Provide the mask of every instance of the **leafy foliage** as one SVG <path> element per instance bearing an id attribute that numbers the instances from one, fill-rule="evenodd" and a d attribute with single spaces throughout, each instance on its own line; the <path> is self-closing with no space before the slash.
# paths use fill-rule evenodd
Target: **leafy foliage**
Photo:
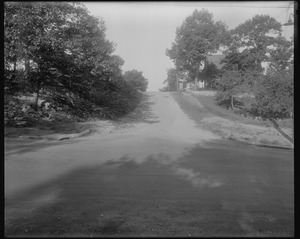
<path id="1" fill-rule="evenodd" d="M 224 63 L 223 70 L 228 70 L 245 71 L 249 70 L 256 71 L 260 71 L 261 73 L 262 69 L 260 63 L 258 64 L 256 60 L 256 54 L 255 50 L 250 49 L 246 49 L 241 52 L 241 53 L 236 50 L 233 50 L 227 54 L 223 60 L 222 59 L 221 63 Z"/>
<path id="2" fill-rule="evenodd" d="M 220 105 L 227 105 L 228 108 L 230 106 L 230 102 L 232 99 L 232 97 L 238 94 L 242 85 L 242 77 L 240 72 L 236 71 L 228 71 L 226 72 L 225 72 L 222 78 L 216 85 L 217 91 L 218 89 L 216 96 L 215 95 L 216 102 Z"/>
<path id="3" fill-rule="evenodd" d="M 5 2 L 4 23 L 5 34 L 4 45 L 5 53 L 4 57 L 5 69 L 5 95 L 15 95 L 27 93 L 35 93 L 36 99 L 34 104 L 37 111 L 39 97 L 69 113 L 82 117 L 98 116 L 112 118 L 124 114 L 133 108 L 137 103 L 139 96 L 136 85 L 124 80 L 121 68 L 124 62 L 119 56 L 113 55 L 114 49 L 114 44 L 106 39 L 105 31 L 106 29 L 104 21 L 90 15 L 85 7 L 80 3 L 50 2 Z M 145 80 L 140 87 L 145 91 Z"/>
<path id="4" fill-rule="evenodd" d="M 270 62 L 269 68 L 272 72 L 273 71 L 279 70 L 278 71 L 289 69 L 294 67 L 293 58 L 293 51 L 294 49 L 293 44 L 294 46 L 293 41 L 288 41 L 283 37 L 277 37 L 274 46 L 274 48 L 269 50 L 270 56 L 269 58 Z"/>
<path id="5" fill-rule="evenodd" d="M 293 93 L 293 74 L 291 73 L 293 69 L 293 42 L 287 40 L 281 36 L 281 24 L 274 19 L 266 15 L 256 15 L 256 16 L 235 28 L 231 31 L 232 35 L 231 41 L 227 50 L 225 58 L 222 62 L 223 66 L 224 74 L 222 79 L 218 84 L 218 91 L 216 98 L 218 104 L 228 105 L 233 104 L 234 96 L 247 92 L 255 96 L 254 101 L 251 106 L 246 109 L 252 114 L 267 119 L 276 119 L 288 117 L 293 107 L 293 103 L 292 99 Z M 264 60 L 270 62 L 266 77 L 262 74 L 262 70 L 261 64 Z"/>
<path id="6" fill-rule="evenodd" d="M 249 71 L 245 72 L 239 71 L 225 71 L 223 75 L 221 80 L 220 80 L 216 83 L 217 93 L 215 97 L 217 104 L 225 106 L 228 108 L 231 106 L 232 109 L 234 106 L 234 97 L 241 95 L 239 94 L 247 93 L 251 93 L 254 86 L 255 86 L 256 82 L 260 80 L 261 75 L 258 74 L 254 72 Z"/>
<path id="7" fill-rule="evenodd" d="M 202 11 L 195 10 L 191 16 L 187 17 L 181 26 L 177 28 L 175 41 L 172 45 L 171 49 L 166 49 L 166 54 L 174 63 L 176 67 L 179 71 L 188 71 L 190 78 L 194 79 L 198 77 L 200 62 L 205 60 L 208 53 L 212 53 L 216 51 L 226 40 L 227 33 L 225 24 L 219 21 L 214 22 L 213 15 L 206 10 L 200 10 Z"/>
<path id="8" fill-rule="evenodd" d="M 225 51 L 226 57 L 223 62 L 225 63 L 225 69 L 230 70 L 234 69 L 237 70 L 253 70 L 257 71 L 262 72 L 261 62 L 268 60 L 267 54 L 270 50 L 276 44 L 277 40 L 281 33 L 281 24 L 279 23 L 273 18 L 267 15 L 257 15 L 241 24 L 231 31 L 232 36 L 229 42 L 227 51 Z"/>
<path id="9" fill-rule="evenodd" d="M 207 83 L 207 87 L 212 88 L 215 86 L 215 81 L 216 77 L 218 77 L 221 73 L 221 72 L 214 63 L 211 62 L 206 64 L 203 70 L 199 75 L 201 79 L 205 80 Z"/>
<path id="10" fill-rule="evenodd" d="M 130 83 L 134 88 L 139 90 L 143 92 L 147 91 L 148 81 L 142 74 L 142 72 L 135 70 L 130 70 L 132 71 L 127 71 L 124 73 L 124 77 L 126 81 Z"/>
<path id="11" fill-rule="evenodd" d="M 167 75 L 167 79 L 163 82 L 166 83 L 167 83 L 168 86 L 167 87 L 168 91 L 177 91 L 177 73 L 175 68 L 170 68 L 172 69 L 168 69 Z"/>
<path id="12" fill-rule="evenodd" d="M 255 103 L 253 106 L 253 111 L 257 114 L 266 119 L 275 119 L 289 118 L 293 112 L 294 85 L 293 80 L 293 69 L 289 69 L 291 70 L 277 72 L 273 74 L 269 74 L 263 77 L 262 80 L 258 81 L 255 88 Z"/>

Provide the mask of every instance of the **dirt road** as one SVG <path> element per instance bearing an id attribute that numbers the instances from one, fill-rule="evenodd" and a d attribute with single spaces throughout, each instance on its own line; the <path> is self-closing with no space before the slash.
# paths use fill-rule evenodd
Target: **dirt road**
<path id="1" fill-rule="evenodd" d="M 41 143 L 20 151 L 15 149 L 21 145 L 12 146 L 7 144 L 5 159 L 5 232 L 7 236 L 189 236 L 292 236 L 294 232 L 294 197 L 293 152 L 288 150 L 261 148 L 222 140 L 216 135 L 195 127 L 195 123 L 186 116 L 169 93 L 148 93 L 149 110 L 145 113 L 146 117 L 132 128 L 105 135 L 95 134 L 70 141 L 49 144 Z"/>

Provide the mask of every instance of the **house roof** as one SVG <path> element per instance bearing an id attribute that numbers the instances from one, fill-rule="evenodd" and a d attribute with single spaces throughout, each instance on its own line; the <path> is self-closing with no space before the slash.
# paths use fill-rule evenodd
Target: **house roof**
<path id="1" fill-rule="evenodd" d="M 213 63 L 218 67 L 216 68 L 221 69 L 224 64 L 220 64 L 220 61 L 225 58 L 225 55 L 209 55 L 208 54 L 207 59 L 209 63 Z"/>

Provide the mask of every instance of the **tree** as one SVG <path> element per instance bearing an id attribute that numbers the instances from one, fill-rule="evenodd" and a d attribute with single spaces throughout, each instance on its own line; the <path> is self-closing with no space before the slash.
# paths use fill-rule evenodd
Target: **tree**
<path id="1" fill-rule="evenodd" d="M 199 74 L 201 79 L 205 80 L 207 82 L 207 86 L 209 87 L 213 87 L 214 80 L 221 72 L 214 63 L 210 62 L 211 63 L 207 62 L 202 72 Z"/>
<path id="2" fill-rule="evenodd" d="M 281 24 L 271 17 L 267 15 L 257 15 L 241 24 L 231 31 L 232 37 L 227 51 L 225 51 L 226 55 L 226 59 L 224 61 L 226 64 L 225 68 L 230 68 L 235 65 L 239 68 L 235 70 L 254 70 L 260 72 L 262 72 L 261 62 L 268 60 L 267 54 L 270 50 L 275 45 L 277 41 L 277 37 L 281 36 Z"/>
<path id="3" fill-rule="evenodd" d="M 166 83 L 167 83 L 168 86 L 167 87 L 168 91 L 177 91 L 177 70 L 174 68 L 170 68 L 172 69 L 168 69 L 167 75 L 167 79 L 163 82 Z"/>
<path id="4" fill-rule="evenodd" d="M 218 91 L 217 90 L 216 99 L 217 103 L 220 105 L 230 106 L 232 110 L 233 108 L 234 110 L 234 97 L 240 94 L 245 93 L 250 93 L 252 90 L 254 86 L 254 79 L 259 80 L 261 76 L 255 73 L 250 71 L 244 72 L 233 70 L 229 71 L 225 71 L 223 75 L 221 80 L 217 82 L 216 87 Z"/>
<path id="5" fill-rule="evenodd" d="M 277 119 L 288 118 L 293 111 L 293 89 L 294 91 L 293 82 L 293 69 L 289 69 L 291 70 L 285 71 L 277 72 L 273 74 L 269 74 L 264 77 L 262 81 L 261 79 L 256 86 L 255 91 L 256 102 L 255 107 L 257 111 L 263 118 L 270 119 Z"/>
<path id="6" fill-rule="evenodd" d="M 38 97 L 41 89 L 46 90 L 57 98 L 59 91 L 62 98 L 68 92 L 84 97 L 88 97 L 92 83 L 97 79 L 103 78 L 107 73 L 105 68 L 110 60 L 110 55 L 114 50 L 112 43 L 105 38 L 105 29 L 104 22 L 100 21 L 96 18 L 89 15 L 85 7 L 79 4 L 59 3 L 50 3 L 46 2 L 32 3 L 5 3 L 5 29 L 6 33 L 5 44 L 5 57 L 7 77 L 6 83 L 11 81 L 9 65 L 18 61 L 25 62 L 25 74 L 22 80 L 32 89 L 36 96 L 34 104 L 35 108 L 37 108 Z"/>
<path id="7" fill-rule="evenodd" d="M 257 71 L 261 73 L 262 69 L 260 65 L 259 66 L 257 65 L 256 56 L 256 51 L 252 49 L 245 49 L 241 52 L 232 49 L 231 51 L 227 53 L 225 57 L 222 61 L 220 62 L 224 64 L 222 68 L 224 71 L 229 70 L 227 71 L 233 70 L 245 72 L 246 71 Z"/>
<path id="8" fill-rule="evenodd" d="M 293 46 L 292 41 L 288 41 L 281 36 L 281 24 L 269 16 L 265 15 L 256 15 L 256 16 L 235 28 L 232 32 L 232 37 L 228 48 L 225 52 L 226 56 L 223 61 L 224 65 L 223 69 L 225 72 L 222 79 L 218 84 L 218 92 L 216 96 L 216 101 L 220 104 L 228 103 L 231 98 L 231 106 L 233 109 L 234 96 L 247 91 L 255 96 L 254 101 L 249 109 L 251 115 L 259 116 L 265 119 L 269 119 L 280 133 L 293 143 L 293 140 L 282 131 L 275 120 L 286 118 L 293 114 Z M 266 75 L 261 74 L 263 69 L 261 65 L 263 61 L 271 63 Z"/>
<path id="9" fill-rule="evenodd" d="M 294 66 L 293 61 L 293 52 L 294 48 L 293 45 L 293 40 L 289 41 L 284 38 L 279 36 L 275 40 L 274 46 L 269 52 L 270 56 L 269 59 L 270 63 L 269 67 L 272 71 L 276 70 L 280 71 L 295 67 Z"/>
<path id="10" fill-rule="evenodd" d="M 294 69 L 290 68 L 291 69 L 278 71 L 270 73 L 263 77 L 256 85 L 254 93 L 255 95 L 255 102 L 252 107 L 253 113 L 259 115 L 264 119 L 268 119 L 273 123 L 275 128 L 286 138 L 293 143 L 293 139 L 284 133 L 279 127 L 276 120 L 280 119 L 289 118 L 293 116 L 294 104 Z"/>
<path id="11" fill-rule="evenodd" d="M 134 108 L 139 98 L 137 90 L 133 87 L 133 83 L 125 81 L 121 69 L 124 62 L 119 56 L 113 54 L 115 48 L 114 44 L 107 39 L 105 33 L 106 28 L 103 20 L 89 15 L 88 10 L 80 3 L 29 2 L 22 3 L 5 3 L 5 17 L 4 21 L 5 29 L 5 92 L 9 94 L 18 92 L 27 91 L 36 95 L 34 105 L 37 110 L 39 94 L 44 94 L 42 98 L 74 115 L 85 117 L 96 113 L 100 116 L 114 117 L 127 112 Z M 18 64 L 25 64 L 25 70 L 16 69 Z M 140 85 L 144 91 L 147 87 L 145 80 Z"/>
<path id="12" fill-rule="evenodd" d="M 216 84 L 217 89 L 218 91 L 216 95 L 216 100 L 219 105 L 230 105 L 231 109 L 235 108 L 234 107 L 234 96 L 240 93 L 240 89 L 242 84 L 242 76 L 240 72 L 238 71 L 226 71 L 222 77 L 222 80 Z"/>
<path id="13" fill-rule="evenodd" d="M 260 78 L 263 70 L 260 62 L 269 60 L 269 55 L 273 56 L 278 50 L 279 43 L 284 43 L 288 46 L 280 36 L 281 32 L 281 24 L 269 16 L 265 15 L 257 15 L 251 19 L 244 22 L 231 31 L 232 37 L 229 43 L 228 48 L 225 52 L 226 56 L 220 63 L 224 63 L 223 69 L 225 73 L 223 78 L 219 85 L 221 91 L 219 94 L 219 100 L 222 99 L 221 95 L 227 99 L 229 95 L 233 95 L 233 91 L 237 92 L 239 90 L 245 90 L 245 81 L 249 91 L 253 90 L 253 86 L 258 83 L 258 78 Z M 229 79 L 232 72 L 236 71 L 240 72 L 240 83 L 238 83 L 237 77 L 233 73 L 233 79 Z M 235 85 L 243 86 L 242 88 Z"/>
<path id="14" fill-rule="evenodd" d="M 124 77 L 127 82 L 129 82 L 137 89 L 144 92 L 147 90 L 148 82 L 148 81 L 142 74 L 142 72 L 135 70 L 130 70 L 132 71 L 127 71 L 124 73 Z"/>
<path id="15" fill-rule="evenodd" d="M 177 28 L 175 42 L 172 43 L 171 49 L 166 49 L 166 54 L 174 63 L 176 67 L 179 71 L 187 71 L 190 77 L 195 80 L 195 87 L 197 87 L 197 83 L 198 79 L 199 69 L 201 62 L 206 60 L 206 56 L 210 53 L 216 52 L 220 46 L 226 42 L 228 37 L 226 29 L 226 25 L 220 21 L 214 22 L 213 15 L 206 10 L 202 9 L 201 11 L 195 10 L 191 16 L 187 17 L 181 26 Z"/>
<path id="16" fill-rule="evenodd" d="M 49 34 L 51 27 L 57 28 L 59 25 L 62 26 L 64 15 L 60 13 L 61 8 L 57 8 L 58 5 L 49 3 L 5 3 L 5 18 L 4 23 L 6 36 L 5 39 L 5 49 L 7 50 L 5 53 L 6 69 L 8 70 L 10 61 L 14 64 L 14 72 L 16 69 L 16 62 L 24 62 L 25 68 L 25 74 L 23 79 L 37 95 L 36 100 L 37 103 L 41 81 L 45 78 L 40 76 L 42 72 L 47 66 L 41 62 L 42 55 L 40 54 L 39 49 L 43 52 L 47 54 L 47 50 L 50 42 L 50 35 L 52 38 L 56 35 L 52 32 Z M 60 7 L 64 8 L 69 5 L 61 3 Z M 32 72 L 32 65 L 35 65 L 35 72 Z"/>

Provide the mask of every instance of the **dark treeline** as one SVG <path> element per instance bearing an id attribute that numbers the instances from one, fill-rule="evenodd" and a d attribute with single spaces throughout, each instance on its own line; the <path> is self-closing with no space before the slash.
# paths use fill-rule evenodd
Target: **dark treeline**
<path id="1" fill-rule="evenodd" d="M 90 15 L 86 8 L 82 4 L 76 3 L 54 2 L 5 2 L 4 7 L 4 65 L 5 101 L 7 105 L 12 98 L 31 94 L 34 98 L 30 106 L 37 111 L 42 107 L 38 104 L 39 98 L 49 103 L 54 108 L 59 109 L 71 115 L 85 118 L 93 116 L 103 118 L 114 118 L 126 114 L 136 106 L 140 98 L 140 91 L 146 91 L 148 82 L 142 75 L 142 73 L 135 70 L 123 73 L 121 69 L 124 62 L 119 56 L 114 55 L 115 47 L 114 43 L 108 40 L 105 34 L 106 28 L 103 20 Z"/>
<path id="2" fill-rule="evenodd" d="M 194 86 L 197 91 L 197 81 L 205 81 L 207 86 L 211 89 L 217 90 L 216 99 L 216 103 L 222 106 L 234 109 L 238 107 L 245 114 L 256 116 L 273 121 L 277 119 L 290 118 L 293 114 L 294 78 L 294 63 L 293 59 L 294 45 L 294 38 L 288 40 L 282 36 L 282 25 L 273 18 L 267 15 L 257 15 L 234 28 L 230 30 L 222 21 L 214 21 L 213 15 L 203 8 L 202 10 L 196 10 L 189 16 L 184 21 L 176 30 L 176 36 L 171 48 L 166 50 L 166 55 L 174 62 L 175 68 L 168 70 L 168 76 L 164 83 L 168 84 L 164 89 L 170 91 L 177 91 L 177 78 L 185 80 L 187 82 L 195 82 Z M 220 50 L 225 57 L 220 61 L 222 66 L 220 70 L 212 63 L 208 62 L 208 56 L 212 55 Z M 251 96 L 246 105 L 239 101 L 239 96 L 246 93 Z M 268 68 L 264 69 L 262 63 L 268 63 Z"/>

